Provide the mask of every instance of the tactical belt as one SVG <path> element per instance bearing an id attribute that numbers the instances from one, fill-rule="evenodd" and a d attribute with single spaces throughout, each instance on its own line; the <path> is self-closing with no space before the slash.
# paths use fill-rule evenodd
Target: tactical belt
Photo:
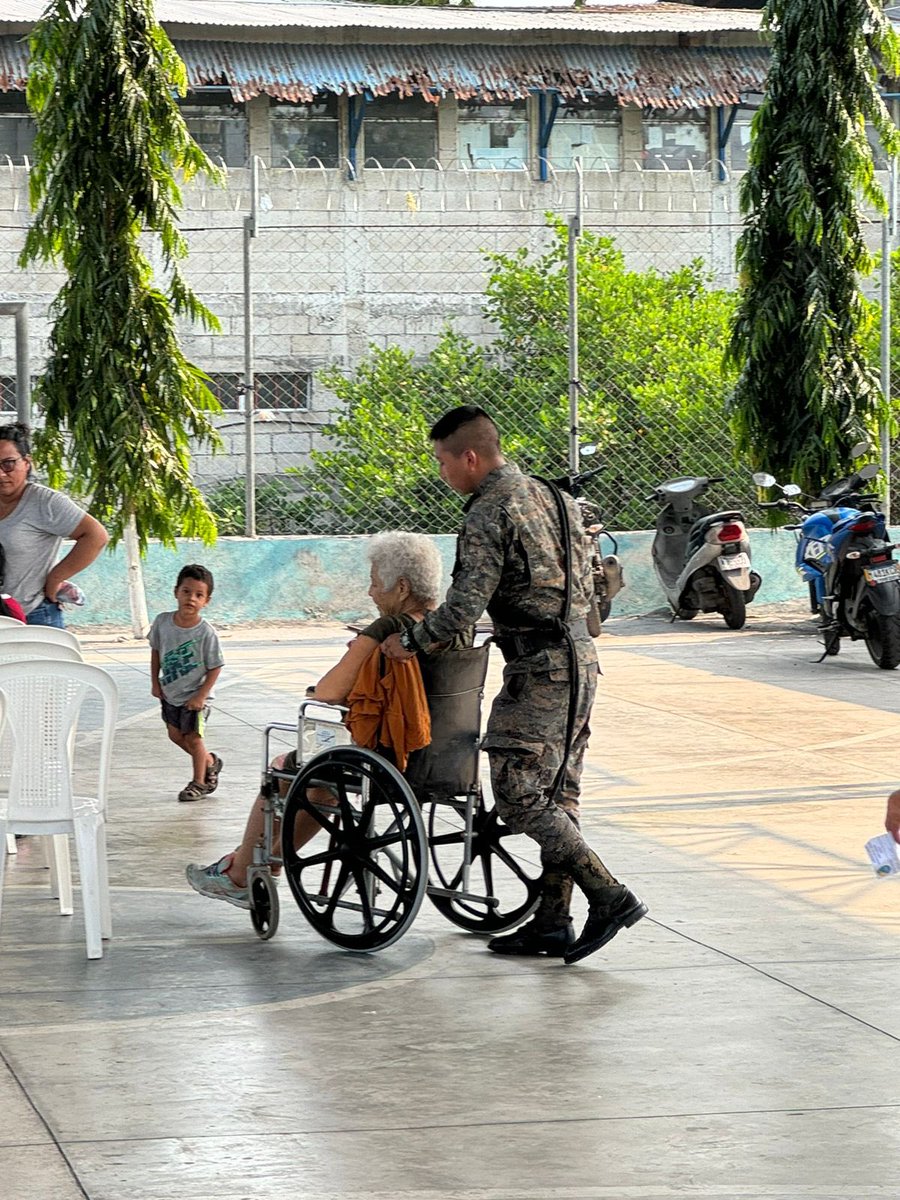
<path id="1" fill-rule="evenodd" d="M 500 636 L 495 636 L 494 641 L 507 663 L 519 658 L 530 656 L 548 648 L 566 644 L 566 632 L 572 639 L 586 639 L 590 637 L 585 618 L 578 618 L 566 624 L 561 621 L 555 621 L 551 626 Z"/>

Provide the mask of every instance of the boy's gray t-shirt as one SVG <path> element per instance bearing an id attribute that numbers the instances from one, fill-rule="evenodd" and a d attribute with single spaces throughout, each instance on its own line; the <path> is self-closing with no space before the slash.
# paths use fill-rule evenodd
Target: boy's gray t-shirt
<path id="1" fill-rule="evenodd" d="M 174 621 L 174 612 L 161 613 L 154 621 L 148 635 L 150 646 L 158 652 L 160 660 L 160 684 L 166 700 L 173 705 L 182 705 L 200 689 L 209 671 L 225 664 L 218 637 L 212 626 L 204 619 L 190 628 L 178 627 Z"/>
<path id="2" fill-rule="evenodd" d="M 0 543 L 3 547 L 6 561 L 3 590 L 18 600 L 27 615 L 41 604 L 44 598 L 44 584 L 47 576 L 56 562 L 62 540 L 72 534 L 85 516 L 85 511 L 62 493 L 35 483 L 28 483 L 14 511 L 0 522 Z"/>

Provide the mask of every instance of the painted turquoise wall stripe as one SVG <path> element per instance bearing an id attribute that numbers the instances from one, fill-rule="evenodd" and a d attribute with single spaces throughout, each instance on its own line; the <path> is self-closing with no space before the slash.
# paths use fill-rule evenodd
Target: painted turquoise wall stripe
<path id="1" fill-rule="evenodd" d="M 210 620 L 224 624 L 264 621 L 359 620 L 374 612 L 368 597 L 367 536 L 334 538 L 319 537 L 223 538 L 210 549 L 195 541 L 181 541 L 174 551 L 153 543 L 144 562 L 145 585 L 150 616 L 173 607 L 172 591 L 179 568 L 186 563 L 199 562 L 213 570 L 216 590 L 209 611 Z M 124 551 L 120 546 L 102 557 L 77 578 L 87 597 L 85 608 L 68 610 L 66 619 L 72 626 L 130 625 Z M 752 530 L 751 534 L 753 563 L 764 579 L 756 604 L 777 603 L 806 596 L 805 588 L 793 568 L 794 535 L 780 531 Z M 627 586 L 614 602 L 615 615 L 638 615 L 664 607 L 664 598 L 655 578 L 650 558 L 652 532 L 617 533 Z M 452 569 L 455 539 L 451 536 L 434 537 L 445 563 L 445 585 Z"/>

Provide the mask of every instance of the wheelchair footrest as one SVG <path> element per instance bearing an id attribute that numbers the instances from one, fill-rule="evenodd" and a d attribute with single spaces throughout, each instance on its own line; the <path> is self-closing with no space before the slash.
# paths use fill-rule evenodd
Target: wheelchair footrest
<path id="1" fill-rule="evenodd" d="M 429 886 L 426 893 L 430 896 L 444 898 L 474 904 L 480 904 L 489 909 L 497 909 L 501 903 L 497 897 L 479 895 L 459 890 Z"/>

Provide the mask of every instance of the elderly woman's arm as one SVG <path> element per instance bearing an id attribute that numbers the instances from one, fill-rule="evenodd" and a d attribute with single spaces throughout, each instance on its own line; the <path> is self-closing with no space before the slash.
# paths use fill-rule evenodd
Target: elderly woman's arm
<path id="1" fill-rule="evenodd" d="M 353 685 L 362 666 L 370 656 L 379 643 L 370 637 L 360 634 L 350 643 L 344 656 L 318 681 L 312 694 L 314 698 L 327 703 L 340 704 L 345 701 Z"/>
<path id="2" fill-rule="evenodd" d="M 66 556 L 56 564 L 47 575 L 44 585 L 44 594 L 49 600 L 54 600 L 61 584 L 94 562 L 109 541 L 109 535 L 103 526 L 95 519 L 86 513 L 70 535 L 75 544 Z"/>

